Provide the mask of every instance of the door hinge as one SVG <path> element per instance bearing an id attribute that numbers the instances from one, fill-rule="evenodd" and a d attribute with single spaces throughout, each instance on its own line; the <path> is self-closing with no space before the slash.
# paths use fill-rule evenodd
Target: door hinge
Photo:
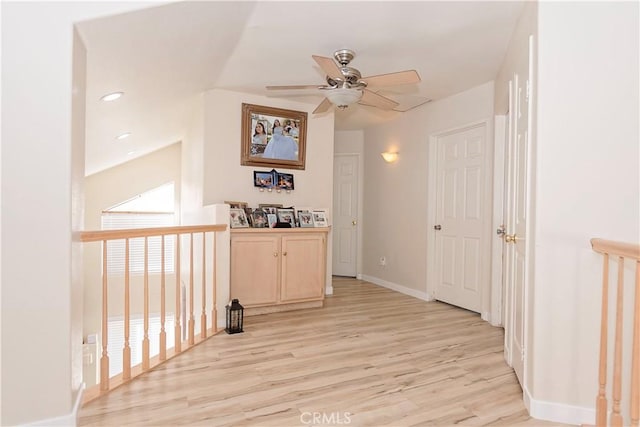
<path id="1" fill-rule="evenodd" d="M 527 80 L 526 83 L 526 101 L 528 101 L 530 97 L 530 80 Z"/>

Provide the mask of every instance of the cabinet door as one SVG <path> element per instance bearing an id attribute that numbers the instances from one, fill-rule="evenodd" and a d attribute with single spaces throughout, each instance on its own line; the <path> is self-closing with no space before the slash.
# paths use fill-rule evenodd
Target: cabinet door
<path id="1" fill-rule="evenodd" d="M 279 236 L 270 236 L 248 235 L 246 236 L 232 236 L 231 243 L 231 268 L 230 277 L 231 285 L 230 294 L 231 298 L 237 298 L 243 306 L 273 305 L 278 301 L 280 256 L 279 241 Z"/>
<path id="2" fill-rule="evenodd" d="M 282 280 L 280 302 L 288 302 L 304 300 L 320 299 L 324 296 L 325 280 L 325 264 L 326 260 L 325 239 L 323 235 L 313 234 L 282 235 Z"/>

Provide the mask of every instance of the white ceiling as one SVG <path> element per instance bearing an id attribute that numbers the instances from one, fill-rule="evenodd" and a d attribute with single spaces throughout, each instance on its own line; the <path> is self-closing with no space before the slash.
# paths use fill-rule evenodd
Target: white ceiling
<path id="1" fill-rule="evenodd" d="M 403 108 L 455 94 L 495 78 L 522 7 L 523 1 L 473 2 L 379 1 L 282 2 L 202 1 L 173 3 L 79 23 L 78 27 L 87 47 L 87 120 L 86 173 L 91 174 L 181 140 L 189 123 L 194 96 L 209 89 L 218 88 L 293 99 L 314 105 L 320 103 L 322 96 L 314 91 L 266 92 L 265 85 L 324 84 L 324 75 L 312 59 L 311 54 L 330 57 L 336 49 L 349 48 L 357 53 L 350 65 L 360 70 L 364 76 L 416 69 L 423 80 L 420 84 L 395 87 L 379 92 L 400 102 Z M 336 130 L 358 129 L 393 118 L 400 114 L 357 105 L 336 113 Z M 115 91 L 126 92 L 121 99 L 107 103 L 98 100 L 102 95 Z M 114 138 L 124 132 L 132 132 L 131 137 L 120 141 Z"/>

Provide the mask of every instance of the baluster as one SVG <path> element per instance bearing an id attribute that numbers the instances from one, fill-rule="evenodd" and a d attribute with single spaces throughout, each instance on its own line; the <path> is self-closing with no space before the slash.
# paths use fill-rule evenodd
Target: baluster
<path id="1" fill-rule="evenodd" d="M 206 237 L 204 231 L 202 234 L 202 299 L 201 328 L 201 338 L 206 338 L 207 334 L 207 330 L 206 326 L 207 322 L 206 315 Z"/>
<path id="2" fill-rule="evenodd" d="M 160 318 L 161 328 L 159 336 L 159 360 L 163 361 L 166 360 L 166 342 L 165 319 L 165 306 L 166 302 L 165 298 L 165 280 L 166 276 L 165 269 L 165 235 L 161 235 L 161 297 Z"/>
<path id="3" fill-rule="evenodd" d="M 640 261 L 636 261 L 635 296 L 633 336 L 633 344 L 632 361 L 631 376 L 632 380 L 631 389 L 630 409 L 631 419 L 631 425 L 635 427 L 639 427 L 640 409 L 640 324 Z"/>
<path id="4" fill-rule="evenodd" d="M 107 267 L 107 240 L 102 240 L 102 270 L 103 274 L 102 279 L 102 352 L 100 366 L 100 390 L 104 391 L 109 390 L 109 367 L 108 344 L 108 287 L 107 278 L 108 274 Z"/>
<path id="5" fill-rule="evenodd" d="M 123 361 L 123 373 L 122 375 L 124 380 L 130 379 L 131 375 L 131 351 L 129 343 L 130 333 L 130 298 L 129 294 L 130 290 L 130 279 L 129 264 L 130 260 L 129 255 L 129 238 L 125 238 L 125 267 L 124 312 L 124 336 Z"/>
<path id="6" fill-rule="evenodd" d="M 149 369 L 150 357 L 149 338 L 148 334 L 149 328 L 149 295 L 148 272 L 148 237 L 144 237 L 144 315 L 143 324 L 144 331 L 142 355 L 142 369 L 144 371 Z"/>
<path id="7" fill-rule="evenodd" d="M 189 319 L 188 328 L 189 326 L 188 335 L 188 343 L 193 346 L 195 342 L 194 335 L 195 324 L 194 311 L 194 241 L 194 237 L 193 233 L 190 233 L 190 266 L 189 289 Z"/>
<path id="8" fill-rule="evenodd" d="M 624 260 L 621 256 L 618 259 L 618 282 L 616 300 L 616 324 L 615 337 L 613 391 L 613 407 L 610 419 L 610 423 L 612 427 L 622 427 L 622 417 L 620 413 L 621 387 L 622 363 L 622 333 L 623 311 Z"/>
<path id="9" fill-rule="evenodd" d="M 596 404 L 596 426 L 600 427 L 606 425 L 607 411 L 606 385 L 607 373 L 607 358 L 608 336 L 608 289 L 609 267 L 609 255 L 605 253 L 603 257 L 603 275 L 602 292 L 600 349 L 599 374 L 599 389 Z"/>
<path id="10" fill-rule="evenodd" d="M 181 352 L 181 325 L 180 321 L 181 315 L 181 310 L 180 273 L 180 235 L 176 233 L 175 258 L 175 272 L 176 276 L 175 289 L 175 339 L 174 350 L 176 354 Z"/>
<path id="11" fill-rule="evenodd" d="M 213 252 L 212 275 L 212 311 L 211 315 L 212 319 L 212 333 L 216 334 L 217 330 L 217 296 L 216 261 L 216 242 L 217 234 L 214 230 L 213 235 Z"/>

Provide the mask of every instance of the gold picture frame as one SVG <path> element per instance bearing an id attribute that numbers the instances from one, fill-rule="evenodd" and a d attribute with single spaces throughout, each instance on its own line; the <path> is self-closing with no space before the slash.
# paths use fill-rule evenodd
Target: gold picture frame
<path id="1" fill-rule="evenodd" d="M 252 166 L 265 166 L 275 168 L 296 169 L 305 170 L 306 146 L 307 113 L 299 111 L 242 103 L 241 157 L 241 165 Z"/>

